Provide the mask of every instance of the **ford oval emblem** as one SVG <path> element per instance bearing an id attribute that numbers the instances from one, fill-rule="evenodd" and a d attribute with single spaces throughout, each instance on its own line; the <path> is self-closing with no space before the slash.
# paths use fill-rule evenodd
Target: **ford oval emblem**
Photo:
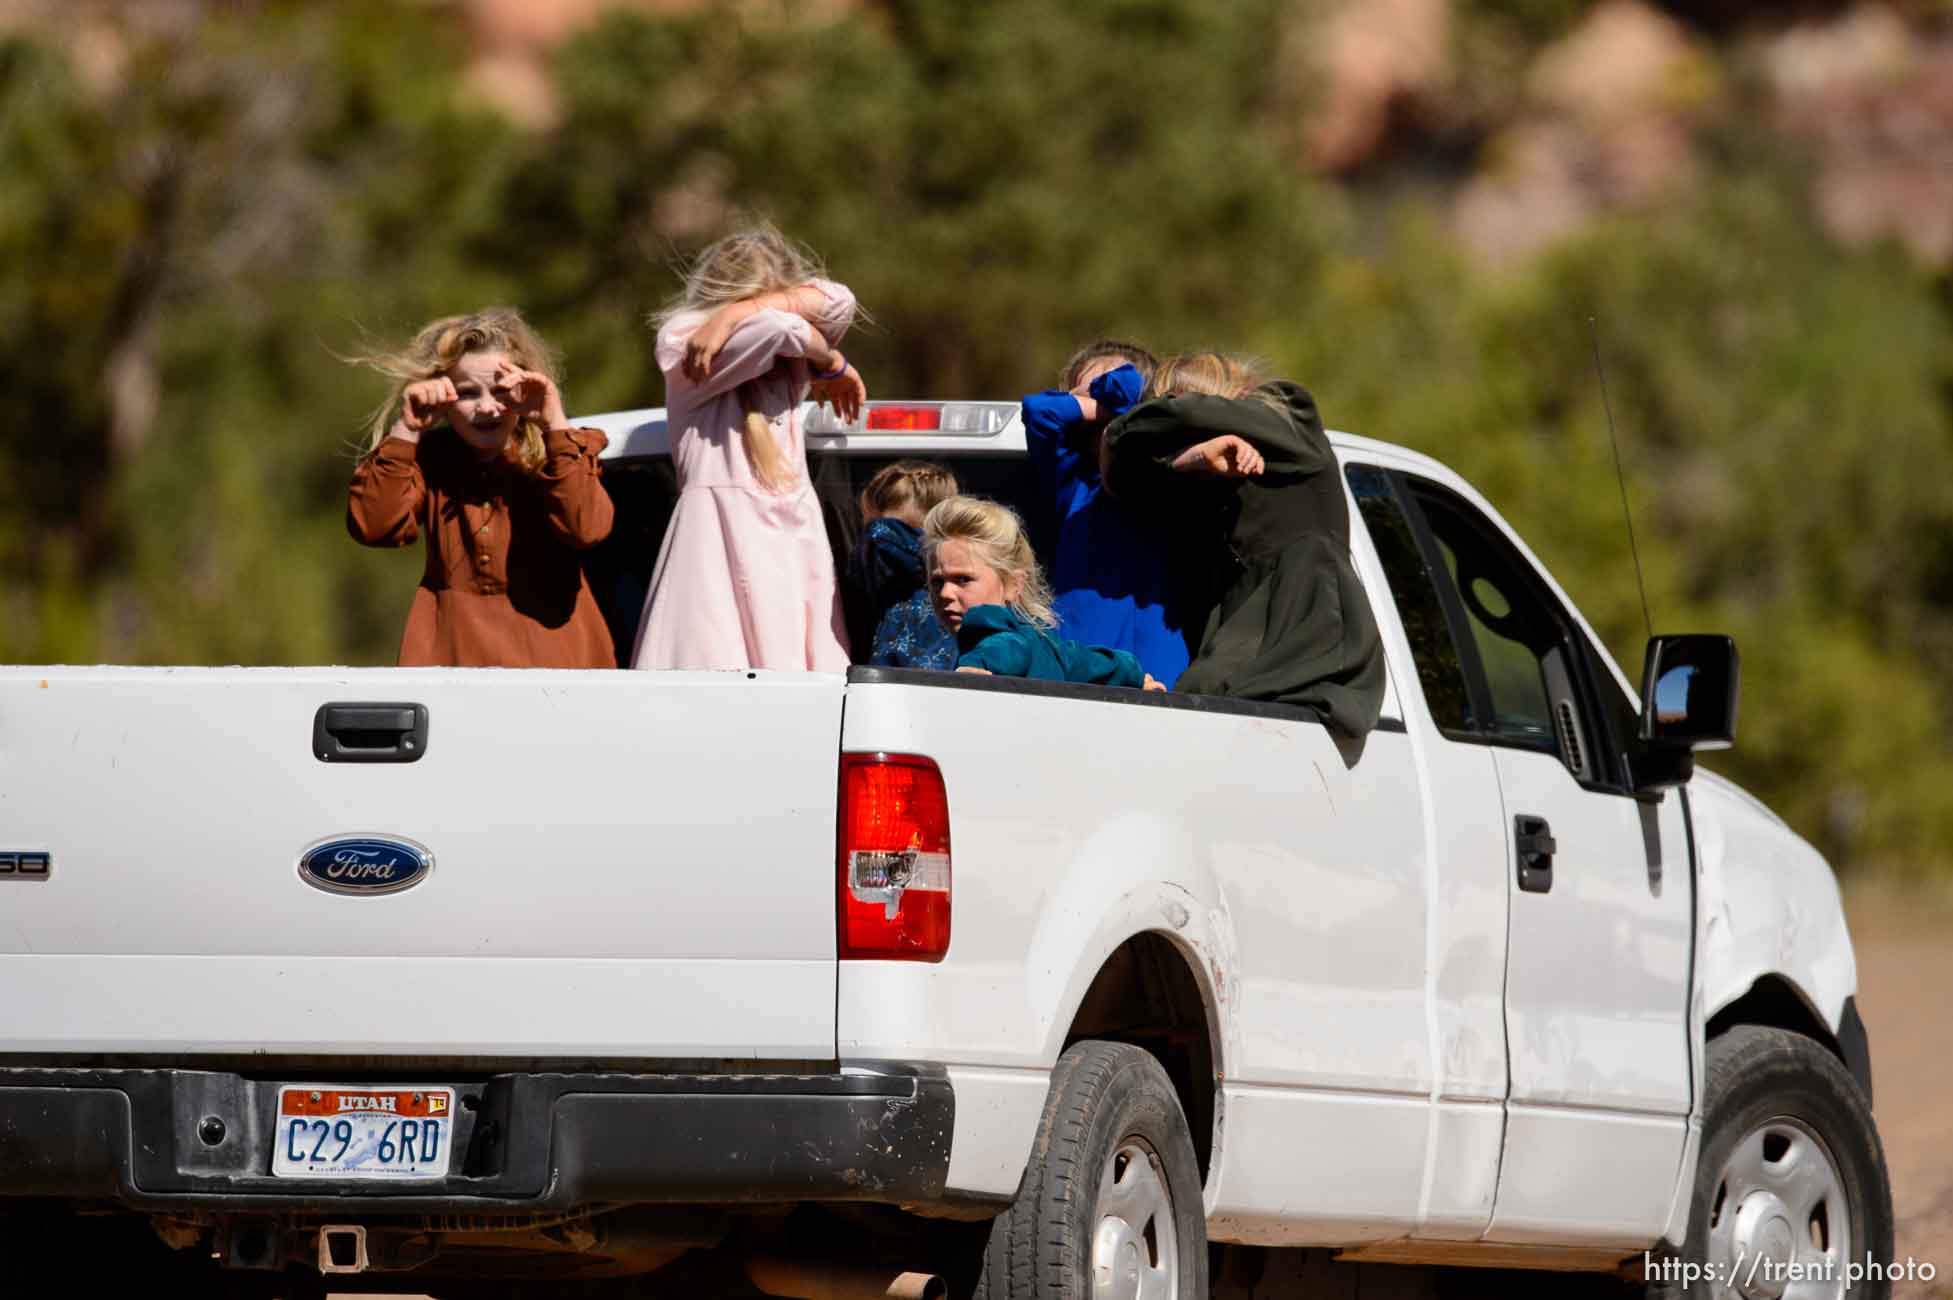
<path id="1" fill-rule="evenodd" d="M 377 836 L 346 836 L 322 841 L 306 849 L 299 860 L 298 873 L 306 883 L 328 892 L 356 895 L 380 895 L 405 890 L 420 882 L 433 870 L 433 855 L 423 847 L 400 838 Z"/>

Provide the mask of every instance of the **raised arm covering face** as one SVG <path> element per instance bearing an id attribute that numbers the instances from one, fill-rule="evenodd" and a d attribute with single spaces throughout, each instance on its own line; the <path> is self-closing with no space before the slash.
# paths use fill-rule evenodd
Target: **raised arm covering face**
<path id="1" fill-rule="evenodd" d="M 1198 395 L 1154 399 L 1136 407 L 1108 428 L 1110 487 L 1168 529 L 1183 608 L 1206 610 L 1193 662 L 1176 684 L 1176 690 L 1294 704 L 1316 710 L 1333 729 L 1352 738 L 1367 734 L 1380 714 L 1385 678 L 1380 640 L 1370 603 L 1350 561 L 1348 504 L 1313 397 L 1298 385 L 1279 381 L 1248 397 L 1235 399 Z M 1250 442 L 1267 460 L 1263 475 L 1245 480 L 1217 479 L 1174 471 L 1171 462 L 1186 447 L 1228 433 Z"/>

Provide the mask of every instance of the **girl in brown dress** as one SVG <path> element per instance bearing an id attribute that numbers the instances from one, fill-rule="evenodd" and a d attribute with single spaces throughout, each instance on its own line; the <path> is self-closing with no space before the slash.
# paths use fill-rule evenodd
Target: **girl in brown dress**
<path id="1" fill-rule="evenodd" d="M 607 443 L 602 431 L 569 427 L 548 349 L 514 310 L 495 309 L 431 322 L 402 352 L 367 359 L 399 385 L 375 417 L 371 445 L 353 473 L 346 524 L 355 541 L 377 547 L 406 547 L 425 535 L 427 565 L 410 609 L 398 659 L 400 666 L 615 668 L 613 643 L 583 572 L 580 553 L 606 538 L 612 526 L 612 504 L 601 482 L 598 455 Z"/>

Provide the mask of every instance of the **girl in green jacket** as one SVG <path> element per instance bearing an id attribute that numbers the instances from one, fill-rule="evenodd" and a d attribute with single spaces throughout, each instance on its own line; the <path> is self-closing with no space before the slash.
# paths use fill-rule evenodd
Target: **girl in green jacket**
<path id="1" fill-rule="evenodd" d="M 1286 703 L 1310 709 L 1337 733 L 1354 739 L 1368 735 L 1380 714 L 1385 678 L 1379 633 L 1366 593 L 1351 564 L 1348 506 L 1336 459 L 1308 390 L 1287 381 L 1264 382 L 1251 366 L 1217 353 L 1176 357 L 1156 373 L 1150 397 L 1110 424 L 1101 443 L 1107 489 L 1157 519 L 1170 520 L 1176 578 L 1189 626 L 1202 629 L 1192 663 L 1176 684 L 1177 691 Z"/>

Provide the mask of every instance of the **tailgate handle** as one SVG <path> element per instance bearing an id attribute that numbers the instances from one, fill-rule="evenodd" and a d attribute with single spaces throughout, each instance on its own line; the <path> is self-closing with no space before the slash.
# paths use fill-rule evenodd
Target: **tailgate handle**
<path id="1" fill-rule="evenodd" d="M 329 703 L 321 706 L 315 715 L 312 743 L 314 756 L 325 762 L 415 762 L 426 752 L 430 716 L 425 705 L 414 703 Z"/>

